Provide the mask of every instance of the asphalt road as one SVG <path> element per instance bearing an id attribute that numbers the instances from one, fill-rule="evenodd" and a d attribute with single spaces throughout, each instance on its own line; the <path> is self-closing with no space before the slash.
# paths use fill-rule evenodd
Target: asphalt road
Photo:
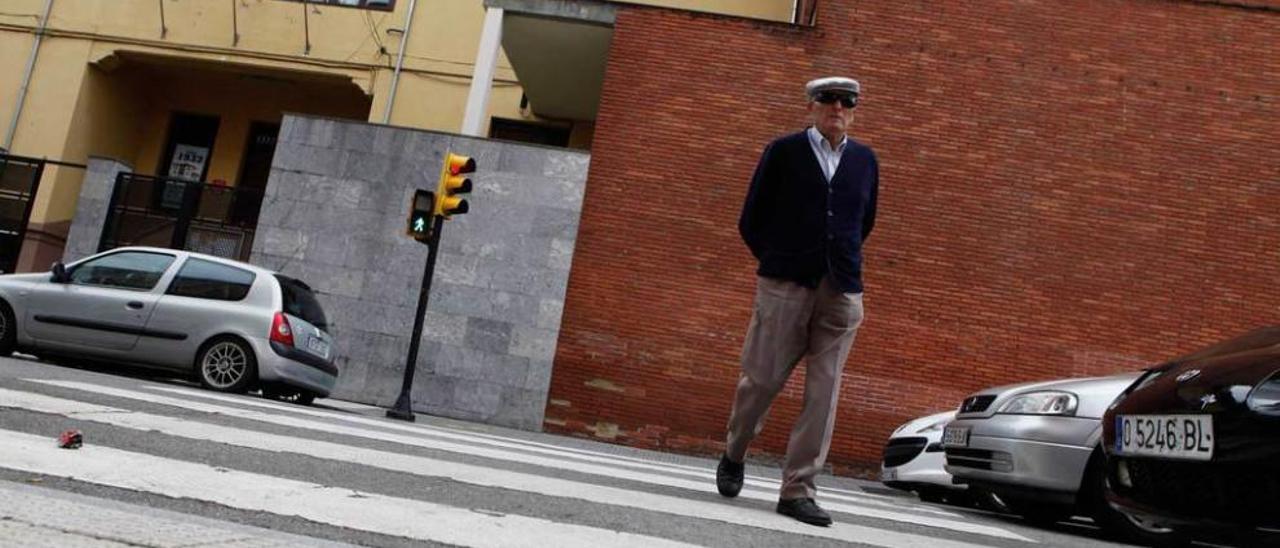
<path id="1" fill-rule="evenodd" d="M 1040 529 L 1011 516 L 923 502 L 873 483 L 822 476 L 819 501 L 838 522 L 828 529 L 808 526 L 773 513 L 779 470 L 749 465 L 747 490 L 736 500 L 719 497 L 713 483 L 715 461 L 634 449 L 582 439 L 511 430 L 420 415 L 414 424 L 384 419 L 383 409 L 327 399 L 310 408 L 267 401 L 251 395 L 229 396 L 203 390 L 188 382 L 113 368 L 88 368 L 0 358 L 0 499 L 13 502 L 0 505 L 0 545 L 155 546 L 330 546 L 346 544 L 373 546 L 760 546 L 865 546 L 953 548 L 1043 546 L 1114 546 L 1084 520 Z M 57 448 L 58 434 L 68 429 L 80 429 L 85 445 L 75 450 Z"/>

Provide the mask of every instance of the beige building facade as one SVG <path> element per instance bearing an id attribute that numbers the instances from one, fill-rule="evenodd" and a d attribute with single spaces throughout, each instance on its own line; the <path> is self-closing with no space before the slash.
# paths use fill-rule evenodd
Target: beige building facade
<path id="1" fill-rule="evenodd" d="M 478 104 L 472 82 L 482 58 L 487 6 L 483 0 L 315 0 L 6 0 L 0 19 L 0 147 L 17 156 L 56 160 L 43 168 L 38 191 L 30 200 L 21 248 L 4 250 L 16 255 L 16 271 L 41 270 L 61 256 L 88 156 L 104 156 L 122 161 L 139 174 L 187 179 L 210 185 L 246 189 L 262 187 L 282 115 L 289 112 L 452 132 L 462 132 L 467 107 L 478 110 L 479 125 L 467 134 L 589 149 L 593 132 L 594 108 L 542 112 L 524 89 L 505 52 L 498 50 Z M 789 20 L 797 8 L 792 0 L 651 0 L 644 3 L 773 20 Z M 522 38 L 519 30 L 503 37 L 502 45 L 510 50 Z M 571 60 L 574 44 L 565 46 Z"/>

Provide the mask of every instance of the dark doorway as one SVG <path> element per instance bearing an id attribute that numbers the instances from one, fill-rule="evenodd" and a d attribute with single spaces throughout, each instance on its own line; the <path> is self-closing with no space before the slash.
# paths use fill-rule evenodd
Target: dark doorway
<path id="1" fill-rule="evenodd" d="M 245 226 L 255 226 L 261 207 L 261 200 L 270 174 L 270 170 L 280 128 L 279 124 L 262 122 L 253 122 L 250 128 L 239 178 L 235 188 L 246 192 L 238 192 L 230 211 L 229 221 L 233 224 Z"/>
<path id="2" fill-rule="evenodd" d="M 42 160 L 12 156 L 0 153 L 0 274 L 14 273 L 25 236 L 34 198 L 38 189 L 44 165 Z"/>

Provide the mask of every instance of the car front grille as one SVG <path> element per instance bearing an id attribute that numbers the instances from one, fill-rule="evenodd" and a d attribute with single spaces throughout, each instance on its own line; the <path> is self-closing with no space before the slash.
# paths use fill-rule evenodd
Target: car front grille
<path id="1" fill-rule="evenodd" d="M 983 470 L 990 470 L 1000 472 L 1007 472 L 1012 470 L 1012 459 L 1010 453 L 978 449 L 951 447 L 945 448 L 947 465 Z"/>
<path id="2" fill-rule="evenodd" d="M 960 413 L 974 413 L 986 411 L 997 397 L 994 395 L 980 395 L 978 396 L 972 396 L 964 400 L 960 409 Z"/>
<path id="3" fill-rule="evenodd" d="M 1123 465 L 1127 468 L 1131 487 L 1114 477 L 1111 483 L 1117 492 L 1139 503 L 1185 516 L 1200 517 L 1271 527 L 1280 527 L 1280 515 L 1276 511 L 1276 502 L 1280 500 L 1280 464 L 1271 462 L 1259 463 L 1210 463 L 1133 458 L 1123 460 Z"/>
<path id="4" fill-rule="evenodd" d="M 883 465 L 886 467 L 894 467 L 903 465 L 911 461 L 923 452 L 928 442 L 927 438 L 921 437 L 909 437 L 901 438 L 891 439 L 885 447 L 883 457 Z"/>

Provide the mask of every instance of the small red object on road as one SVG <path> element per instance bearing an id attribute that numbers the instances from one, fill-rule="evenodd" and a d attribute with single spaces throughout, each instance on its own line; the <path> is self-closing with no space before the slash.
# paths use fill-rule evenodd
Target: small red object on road
<path id="1" fill-rule="evenodd" d="M 59 447 L 66 449 L 79 449 L 83 443 L 83 438 L 80 431 L 74 429 L 63 432 L 59 438 Z"/>

